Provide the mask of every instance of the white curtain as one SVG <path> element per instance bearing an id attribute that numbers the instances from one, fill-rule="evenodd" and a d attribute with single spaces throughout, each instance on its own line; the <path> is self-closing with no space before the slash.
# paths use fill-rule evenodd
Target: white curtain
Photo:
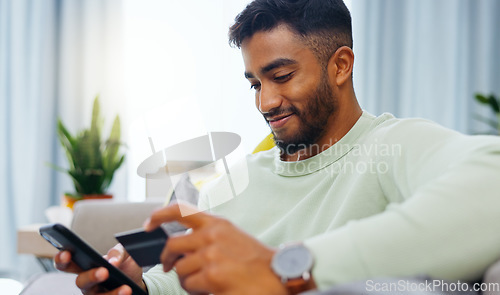
<path id="1" fill-rule="evenodd" d="M 489 131 L 488 126 L 474 118 L 475 114 L 491 115 L 491 110 L 476 103 L 473 96 L 476 92 L 500 94 L 500 19 L 498 15 L 500 8 L 500 0 L 476 0 L 352 0 L 352 8 L 355 61 L 354 80 L 356 93 L 364 108 L 375 114 L 387 111 L 402 117 L 422 117 L 430 119 L 451 128 L 468 133 L 478 133 Z"/>
<path id="2" fill-rule="evenodd" d="M 71 183 L 68 176 L 53 171 L 46 163 L 51 163 L 67 167 L 55 133 L 57 116 L 61 118 L 72 132 L 89 124 L 92 100 L 96 94 L 100 93 L 105 116 L 111 122 L 111 115 L 120 112 L 120 108 L 114 104 L 120 96 L 120 70 L 117 66 L 120 55 L 120 29 L 121 5 L 119 0 L 78 0 L 68 1 L 46 0 L 0 0 L 0 273 L 22 278 L 39 269 L 31 257 L 16 255 L 16 229 L 23 225 L 38 222 L 45 222 L 44 209 L 52 205 L 59 204 L 61 194 L 65 191 L 71 191 Z M 114 185 L 118 195 L 124 195 L 125 185 L 123 172 Z"/>

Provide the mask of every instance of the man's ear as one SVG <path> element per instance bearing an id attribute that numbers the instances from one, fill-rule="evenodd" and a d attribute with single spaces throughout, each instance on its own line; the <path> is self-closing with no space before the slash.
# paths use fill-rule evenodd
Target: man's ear
<path id="1" fill-rule="evenodd" d="M 354 54 L 351 48 L 344 46 L 337 49 L 337 50 L 330 59 L 328 63 L 328 70 L 329 76 L 331 80 L 335 85 L 339 86 L 343 85 L 346 81 L 352 77 L 353 66 L 354 62 Z"/>

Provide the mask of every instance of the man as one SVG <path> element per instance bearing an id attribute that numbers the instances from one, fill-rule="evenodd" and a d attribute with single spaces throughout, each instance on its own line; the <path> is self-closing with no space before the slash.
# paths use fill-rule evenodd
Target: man
<path id="1" fill-rule="evenodd" d="M 141 270 L 118 245 L 106 257 L 151 294 L 182 294 L 184 289 L 193 294 L 294 294 L 315 288 L 324 289 L 341 283 L 377 277 L 427 275 L 441 279 L 474 281 L 480 278 L 488 266 L 500 257 L 500 235 L 494 225 L 500 223 L 499 204 L 500 140 L 492 137 L 470 137 L 445 129 L 425 120 L 412 119 L 400 120 L 388 114 L 376 117 L 362 111 L 357 102 L 352 83 L 353 55 L 350 14 L 341 0 L 311 0 L 307 1 L 255 0 L 239 15 L 230 31 L 230 42 L 241 48 L 245 65 L 245 75 L 254 89 L 256 106 L 271 127 L 277 148 L 247 157 L 250 184 L 242 194 L 227 202 L 221 188 L 224 178 L 207 186 L 201 195 L 200 206 L 211 213 L 198 213 L 182 217 L 179 211 L 194 210 L 188 207 L 169 206 L 154 213 L 144 226 L 148 231 L 165 222 L 177 220 L 193 229 L 190 234 L 174 237 L 169 240 L 161 257 L 162 264 L 143 275 Z M 60 252 L 55 259 L 58 269 L 80 273 L 76 283 L 85 293 L 94 294 L 100 291 L 96 284 L 108 278 L 107 270 L 101 268 L 82 272 L 71 263 L 69 252 Z M 106 294 L 130 294 L 130 287 L 123 286 Z"/>

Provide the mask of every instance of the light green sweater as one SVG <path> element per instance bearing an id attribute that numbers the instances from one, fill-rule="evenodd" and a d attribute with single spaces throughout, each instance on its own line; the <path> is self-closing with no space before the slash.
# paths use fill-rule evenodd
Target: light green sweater
<path id="1" fill-rule="evenodd" d="M 375 117 L 365 112 L 352 129 L 337 143 L 317 156 L 298 162 L 280 162 L 277 148 L 248 156 L 244 165 L 230 171 L 234 182 L 241 184 L 248 173 L 248 187 L 232 200 L 226 176 L 209 185 L 202 196 L 199 204 L 213 214 L 224 216 L 264 243 L 273 246 L 292 241 L 303 241 L 315 256 L 313 275 L 320 289 L 344 282 L 377 277 L 427 275 L 437 278 L 456 280 L 475 280 L 480 278 L 487 267 L 500 257 L 500 138 L 487 136 L 466 136 L 421 119 L 397 119 L 389 114 Z M 151 294 L 183 294 L 174 272 L 164 274 L 160 267 L 155 267 L 143 276 Z"/>

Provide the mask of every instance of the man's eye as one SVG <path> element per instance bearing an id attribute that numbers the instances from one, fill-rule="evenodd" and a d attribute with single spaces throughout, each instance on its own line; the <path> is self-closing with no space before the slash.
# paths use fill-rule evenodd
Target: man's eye
<path id="1" fill-rule="evenodd" d="M 261 85 L 260 83 L 252 83 L 250 88 L 254 90 L 259 90 Z"/>
<path id="2" fill-rule="evenodd" d="M 274 80 L 274 81 L 281 82 L 285 82 L 287 81 L 292 77 L 293 73 L 292 71 L 291 73 L 284 75 L 275 77 Z"/>

